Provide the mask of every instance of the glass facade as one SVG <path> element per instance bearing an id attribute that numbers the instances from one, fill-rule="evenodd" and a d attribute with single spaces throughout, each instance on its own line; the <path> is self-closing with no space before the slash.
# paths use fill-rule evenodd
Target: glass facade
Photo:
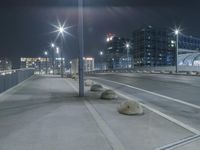
<path id="1" fill-rule="evenodd" d="M 130 60 L 132 60 L 131 45 L 128 49 L 126 46 L 126 43 L 131 41 L 128 39 L 123 38 L 114 36 L 109 36 L 111 37 L 108 37 L 105 53 L 105 57 L 108 69 L 115 69 L 126 68 L 130 68 L 132 63 L 130 63 Z"/>
<path id="2" fill-rule="evenodd" d="M 175 53 L 176 47 L 175 43 L 176 43 L 174 39 L 175 39 L 167 29 L 156 29 L 151 26 L 149 26 L 146 28 L 140 29 L 133 32 L 133 47 L 134 65 L 137 66 L 171 66 L 175 64 Z"/>

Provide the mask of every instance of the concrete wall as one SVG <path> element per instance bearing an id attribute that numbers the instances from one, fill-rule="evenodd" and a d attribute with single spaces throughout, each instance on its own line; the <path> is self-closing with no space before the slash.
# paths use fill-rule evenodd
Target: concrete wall
<path id="1" fill-rule="evenodd" d="M 17 69 L 19 70 L 15 70 L 1 71 L 0 74 L 0 93 L 1 93 L 14 86 L 28 78 L 32 76 L 33 74 L 34 76 L 34 69 Z"/>

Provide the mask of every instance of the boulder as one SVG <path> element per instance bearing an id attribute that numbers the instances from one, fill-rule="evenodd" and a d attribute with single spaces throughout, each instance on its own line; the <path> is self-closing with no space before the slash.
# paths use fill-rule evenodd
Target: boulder
<path id="1" fill-rule="evenodd" d="M 122 102 L 119 107 L 118 110 L 119 113 L 127 115 L 136 115 L 143 114 L 143 109 L 141 105 L 138 103 L 140 102 L 129 100 L 128 101 Z"/>
<path id="2" fill-rule="evenodd" d="M 72 75 L 72 79 L 77 80 L 78 78 L 78 76 L 74 74 Z"/>
<path id="3" fill-rule="evenodd" d="M 103 99 L 109 100 L 116 99 L 117 98 L 117 94 L 112 90 L 108 89 L 110 90 L 106 90 L 102 93 L 100 98 Z"/>
<path id="4" fill-rule="evenodd" d="M 91 80 L 87 79 L 86 81 L 85 79 L 85 86 L 91 86 L 95 83 Z"/>
<path id="5" fill-rule="evenodd" d="M 92 85 L 90 91 L 102 91 L 103 89 L 102 85 L 97 84 L 93 84 L 95 85 Z"/>

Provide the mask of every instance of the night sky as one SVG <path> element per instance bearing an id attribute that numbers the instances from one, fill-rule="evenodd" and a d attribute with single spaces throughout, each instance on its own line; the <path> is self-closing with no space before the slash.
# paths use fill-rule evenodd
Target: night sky
<path id="1" fill-rule="evenodd" d="M 84 32 L 85 52 L 85 56 L 97 56 L 99 50 L 105 48 L 105 37 L 107 33 L 113 33 L 119 36 L 131 38 L 131 33 L 136 29 L 150 25 L 160 27 L 172 28 L 180 25 L 183 29 L 184 34 L 192 35 L 200 38 L 200 2 L 197 0 L 192 0 L 185 2 L 178 0 L 174 1 L 170 0 L 166 1 L 158 0 L 85 0 L 84 17 Z M 77 29 L 78 25 L 77 0 L 33 0 L 35 1 L 27 0 L 8 0 L 0 2 L 0 57 L 7 57 L 11 59 L 15 68 L 19 68 L 19 57 L 38 57 L 43 55 L 43 51 L 49 49 L 50 42 L 55 40 L 57 34 L 51 32 L 55 30 L 51 24 L 57 24 L 57 20 L 66 21 L 69 26 L 73 26 L 68 31 L 74 36 L 67 36 L 65 40 L 65 56 L 68 58 L 73 58 L 78 57 L 78 52 L 79 48 L 78 43 L 78 31 Z"/>

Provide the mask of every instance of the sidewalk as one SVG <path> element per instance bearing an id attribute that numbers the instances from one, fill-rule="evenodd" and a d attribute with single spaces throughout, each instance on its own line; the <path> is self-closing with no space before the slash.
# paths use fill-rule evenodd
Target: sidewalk
<path id="1" fill-rule="evenodd" d="M 0 150 L 148 150 L 155 149 L 164 145 L 174 142 L 192 135 L 190 132 L 145 109 L 145 114 L 142 116 L 126 116 L 118 114 L 117 107 L 123 98 L 119 100 L 109 101 L 103 101 L 99 99 L 99 95 L 88 91 L 86 87 L 86 98 L 79 98 L 75 89 L 77 89 L 77 82 L 70 79 L 63 79 L 55 77 L 39 76 L 35 76 L 23 84 L 23 86 L 13 92 L 8 92 L 5 97 L 4 101 L 0 102 Z"/>

